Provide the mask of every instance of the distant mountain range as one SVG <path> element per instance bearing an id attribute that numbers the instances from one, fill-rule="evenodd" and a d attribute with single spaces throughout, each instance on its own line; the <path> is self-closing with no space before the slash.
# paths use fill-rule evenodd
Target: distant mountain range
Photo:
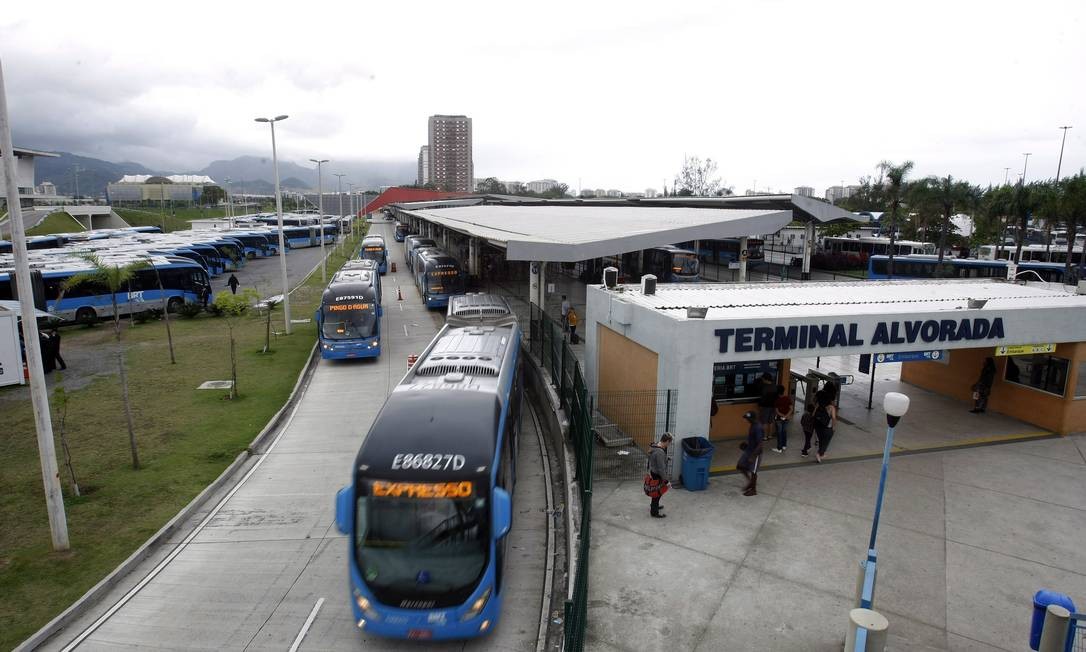
<path id="1" fill-rule="evenodd" d="M 274 175 L 270 158 L 251 156 L 241 156 L 231 160 L 217 160 L 200 170 L 187 170 L 177 171 L 153 170 L 135 162 L 111 162 L 59 151 L 59 158 L 40 157 L 36 159 L 36 182 L 50 181 L 56 185 L 58 193 L 62 195 L 75 195 L 78 169 L 78 193 L 84 196 L 103 196 L 107 185 L 127 174 L 200 174 L 209 176 L 221 185 L 229 184 L 231 190 L 238 193 L 271 194 L 274 189 Z M 380 186 L 414 183 L 416 173 L 416 163 L 412 161 L 388 161 L 356 160 L 325 165 L 323 183 L 326 192 L 337 189 L 337 180 L 333 173 L 344 172 L 343 191 L 348 189 L 347 182 L 354 183 L 356 189 L 373 190 Z M 315 190 L 318 184 L 317 169 L 279 160 L 280 185 L 285 190 Z"/>

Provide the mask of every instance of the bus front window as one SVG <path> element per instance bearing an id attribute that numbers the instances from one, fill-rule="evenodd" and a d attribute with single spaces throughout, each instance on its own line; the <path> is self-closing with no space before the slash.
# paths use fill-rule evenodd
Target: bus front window
<path id="1" fill-rule="evenodd" d="M 698 274 L 698 260 L 695 254 L 674 254 L 672 261 L 672 270 L 676 275 L 687 276 Z"/>
<path id="2" fill-rule="evenodd" d="M 427 293 L 432 294 L 458 294 L 463 292 L 463 278 L 457 270 L 436 270 L 427 273 L 426 286 Z"/>
<path id="3" fill-rule="evenodd" d="M 384 248 L 380 246 L 364 246 L 362 252 L 362 258 L 365 259 L 381 261 L 384 259 Z"/>
<path id="4" fill-rule="evenodd" d="M 353 300 L 345 302 L 335 302 L 322 305 L 322 326 L 321 331 L 324 339 L 333 340 L 341 340 L 372 337 L 377 320 L 376 309 L 374 303 Z"/>
<path id="5" fill-rule="evenodd" d="M 355 555 L 364 581 L 381 603 L 399 606 L 406 601 L 437 607 L 463 603 L 475 588 L 486 567 L 489 545 L 487 498 L 477 495 L 473 481 L 428 483 L 373 480 L 368 482 L 357 502 L 355 537 Z"/>

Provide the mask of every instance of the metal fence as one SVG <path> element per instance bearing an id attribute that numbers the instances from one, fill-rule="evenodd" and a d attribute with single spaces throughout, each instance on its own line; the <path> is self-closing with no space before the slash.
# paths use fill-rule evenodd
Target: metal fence
<path id="1" fill-rule="evenodd" d="M 649 448 L 652 443 L 658 441 L 663 433 L 674 430 L 678 409 L 678 390 L 658 391 L 626 391 L 590 393 L 588 397 L 590 412 L 592 417 L 593 475 L 596 480 L 640 480 L 646 471 Z"/>
<path id="2" fill-rule="evenodd" d="M 1086 613 L 1073 613 L 1069 622 L 1069 628 L 1065 652 L 1086 652 Z"/>

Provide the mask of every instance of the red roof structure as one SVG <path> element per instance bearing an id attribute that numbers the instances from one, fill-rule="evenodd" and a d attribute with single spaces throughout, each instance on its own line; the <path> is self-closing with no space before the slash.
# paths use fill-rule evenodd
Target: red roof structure
<path id="1" fill-rule="evenodd" d="M 439 200 L 472 196 L 473 193 L 461 192 L 450 192 L 407 187 L 393 187 L 386 190 L 365 206 L 364 213 L 371 213 L 389 204 L 396 203 Z"/>

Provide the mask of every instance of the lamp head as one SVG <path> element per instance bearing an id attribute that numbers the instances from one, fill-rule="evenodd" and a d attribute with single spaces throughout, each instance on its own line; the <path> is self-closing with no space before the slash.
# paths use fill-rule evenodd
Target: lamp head
<path id="1" fill-rule="evenodd" d="M 261 118 L 256 118 L 255 121 L 265 123 L 266 123 L 271 121 L 267 118 Z"/>
<path id="2" fill-rule="evenodd" d="M 277 116 L 272 120 L 275 121 L 279 121 L 287 119 L 289 116 L 285 114 Z"/>
<path id="3" fill-rule="evenodd" d="M 892 427 L 896 426 L 901 417 L 905 415 L 909 407 L 910 399 L 906 395 L 895 392 L 888 392 L 884 398 L 884 410 L 886 414 L 888 425 Z"/>

